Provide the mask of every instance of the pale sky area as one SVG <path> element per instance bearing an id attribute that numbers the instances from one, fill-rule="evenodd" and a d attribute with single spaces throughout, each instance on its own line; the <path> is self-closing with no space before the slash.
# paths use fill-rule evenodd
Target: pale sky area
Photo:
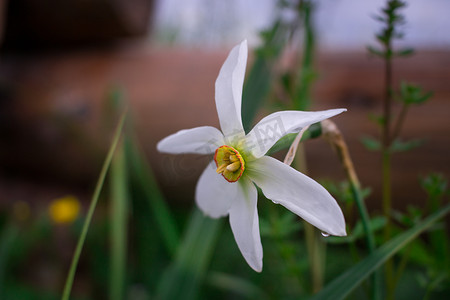
<path id="1" fill-rule="evenodd" d="M 277 12 L 276 1 L 272 0 L 158 0 L 156 6 L 155 29 L 160 40 L 169 40 L 177 44 L 194 45 L 199 44 L 215 47 L 235 44 L 244 39 L 248 39 L 250 44 L 258 44 L 258 32 L 271 24 Z M 319 47 L 326 49 L 335 49 L 339 50 L 363 48 L 367 45 L 374 42 L 373 34 L 381 28 L 381 24 L 372 18 L 385 4 L 386 0 L 316 0 L 317 8 L 315 18 Z M 399 43 L 417 48 L 450 48 L 450 20 L 448 16 L 450 12 L 450 0 L 409 0 L 407 7 L 402 10 L 408 22 L 402 27 L 405 34 L 404 40 Z"/>

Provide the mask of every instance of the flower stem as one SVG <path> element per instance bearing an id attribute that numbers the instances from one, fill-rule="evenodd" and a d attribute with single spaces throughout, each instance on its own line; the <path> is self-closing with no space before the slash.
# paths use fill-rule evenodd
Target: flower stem
<path id="1" fill-rule="evenodd" d="M 310 93 L 313 80 L 314 80 L 314 71 L 313 67 L 315 47 L 315 31 L 313 21 L 314 5 L 311 1 L 305 0 L 301 0 L 298 5 L 299 15 L 303 22 L 304 35 L 303 44 L 303 53 L 301 71 L 295 94 L 294 101 L 295 109 L 304 110 L 308 110 L 311 104 Z"/>
<path id="2" fill-rule="evenodd" d="M 323 285 L 325 257 L 326 248 L 324 243 L 321 241 L 319 232 L 314 226 L 305 221 L 304 220 L 304 225 L 306 241 L 308 256 L 311 270 L 312 284 L 312 293 L 317 293 L 322 289 Z"/>
<path id="3" fill-rule="evenodd" d="M 299 15 L 302 20 L 304 32 L 303 47 L 303 53 L 301 71 L 294 100 L 295 108 L 301 110 L 308 110 L 311 105 L 311 89 L 314 79 L 314 58 L 316 46 L 316 33 L 313 20 L 315 9 L 315 2 L 308 0 L 301 0 L 298 5 Z M 321 237 L 320 231 L 310 224 L 305 221 L 304 224 L 307 247 L 308 254 L 312 279 L 312 290 L 315 294 L 322 289 L 324 280 L 326 246 Z M 304 147 L 300 143 L 300 156 L 302 160 L 303 170 L 299 166 L 298 170 L 307 175 L 305 154 Z"/>
<path id="4" fill-rule="evenodd" d="M 405 119 L 407 111 L 408 111 L 409 105 L 404 103 L 402 106 L 401 110 L 398 117 L 394 127 L 391 140 L 393 141 L 394 140 L 399 136 L 401 129 Z"/>
<path id="5" fill-rule="evenodd" d="M 111 248 L 111 261 L 110 284 L 110 295 L 109 299 L 114 300 L 119 300 L 124 298 L 126 288 L 125 284 L 126 280 L 126 271 L 127 239 L 128 208 L 129 202 L 127 180 L 127 169 L 123 141 L 117 146 L 117 150 L 112 162 L 110 177 L 111 182 L 110 187 L 111 192 L 110 199 L 110 206 L 111 228 L 110 234 Z"/>
<path id="6" fill-rule="evenodd" d="M 305 237 L 309 263 L 312 281 L 312 292 L 316 293 L 322 289 L 324 276 L 323 275 L 325 258 L 326 246 L 321 240 L 318 230 L 313 226 L 307 222 L 303 221 L 305 232 Z M 305 174 L 307 174 L 307 168 L 305 156 L 304 145 L 300 143 L 296 149 L 297 151 L 296 159 L 293 162 L 296 169 Z M 288 153 L 284 161 L 290 160 L 290 154 Z M 299 137 L 301 134 L 299 132 Z"/>
<path id="7" fill-rule="evenodd" d="M 383 126 L 382 139 L 384 148 L 387 149 L 389 146 L 391 141 L 390 140 L 391 106 L 392 100 L 392 64 L 390 56 L 385 56 L 385 87 L 383 103 Z M 386 46 L 386 52 L 391 52 L 391 46 L 389 42 Z"/>
<path id="8" fill-rule="evenodd" d="M 391 238 L 391 222 L 390 217 L 392 204 L 391 203 L 391 155 L 390 148 L 392 140 L 390 131 L 391 123 L 392 86 L 392 60 L 391 55 L 385 55 L 385 89 L 383 103 L 383 119 L 384 119 L 382 131 L 382 204 L 383 214 L 387 221 L 387 223 L 384 229 L 384 240 L 387 241 Z M 390 259 L 386 261 L 385 270 L 387 292 L 386 299 L 389 300 L 393 299 L 393 295 L 395 286 L 393 284 L 393 261 Z M 389 39 L 385 45 L 385 53 L 392 53 L 391 41 Z"/>
<path id="9" fill-rule="evenodd" d="M 389 240 L 391 235 L 391 223 L 390 219 L 391 205 L 391 158 L 390 154 L 389 149 L 384 149 L 382 152 L 382 202 L 383 214 L 385 217 L 387 222 L 383 233 L 385 241 Z M 386 299 L 389 300 L 393 299 L 393 295 L 395 287 L 393 279 L 393 263 L 392 259 L 388 259 L 385 264 L 385 276 L 387 292 Z"/>
<path id="10" fill-rule="evenodd" d="M 375 250 L 375 242 L 373 234 L 370 227 L 370 218 L 361 193 L 360 183 L 356 172 L 346 143 L 340 131 L 337 127 L 335 123 L 330 120 L 325 120 L 321 122 L 323 135 L 336 151 L 344 169 L 347 177 L 350 183 L 351 191 L 356 203 L 361 219 L 369 252 L 371 255 Z M 381 295 L 381 281 L 379 272 L 374 272 L 371 278 L 372 283 L 371 288 L 371 299 L 380 299 Z"/>

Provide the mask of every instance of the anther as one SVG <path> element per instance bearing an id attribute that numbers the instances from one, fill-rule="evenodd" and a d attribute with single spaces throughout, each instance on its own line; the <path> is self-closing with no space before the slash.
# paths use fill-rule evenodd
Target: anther
<path id="1" fill-rule="evenodd" d="M 231 162 L 235 162 L 239 161 L 238 157 L 236 155 L 232 154 L 229 158 Z"/>
<path id="2" fill-rule="evenodd" d="M 241 165 L 239 161 L 237 161 L 230 164 L 225 168 L 228 170 L 228 171 L 233 172 L 237 171 L 240 167 Z"/>
<path id="3" fill-rule="evenodd" d="M 218 174 L 223 173 L 227 168 L 227 164 L 223 164 L 219 166 L 216 171 Z"/>

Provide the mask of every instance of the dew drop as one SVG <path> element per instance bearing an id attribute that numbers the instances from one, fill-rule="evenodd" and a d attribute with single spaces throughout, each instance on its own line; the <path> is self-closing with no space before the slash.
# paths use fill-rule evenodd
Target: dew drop
<path id="1" fill-rule="evenodd" d="M 325 232 L 321 232 L 322 236 L 324 237 L 328 237 L 331 235 Z"/>
<path id="2" fill-rule="evenodd" d="M 272 201 L 274 204 L 278 204 L 280 203 L 272 200 Z"/>

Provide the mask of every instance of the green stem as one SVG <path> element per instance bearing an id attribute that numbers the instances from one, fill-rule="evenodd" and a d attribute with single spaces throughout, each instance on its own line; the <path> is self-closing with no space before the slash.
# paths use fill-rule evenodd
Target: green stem
<path id="1" fill-rule="evenodd" d="M 351 158 L 349 151 L 342 134 L 335 124 L 331 120 L 322 121 L 322 131 L 325 138 L 329 141 L 336 151 L 344 169 L 347 177 L 350 183 L 351 191 L 356 203 L 359 214 L 360 215 L 364 231 L 369 254 L 372 254 L 375 250 L 375 242 L 373 233 L 370 227 L 370 218 L 361 193 L 360 183 Z M 381 280 L 379 272 L 375 272 L 371 278 L 372 283 L 371 288 L 371 299 L 380 299 L 381 295 Z"/>
<path id="2" fill-rule="evenodd" d="M 314 294 L 321 290 L 323 286 L 323 280 L 324 260 L 325 248 L 321 240 L 318 232 L 314 226 L 304 221 L 305 236 L 306 242 L 312 280 L 312 293 Z"/>
<path id="3" fill-rule="evenodd" d="M 69 271 L 67 277 L 65 285 L 62 296 L 61 300 L 68 300 L 69 298 L 75 274 L 79 259 L 84 243 L 95 208 L 102 188 L 105 180 L 106 174 L 111 163 L 112 159 L 114 153 L 120 138 L 126 115 L 126 109 L 122 114 L 119 122 L 115 131 L 114 137 L 112 143 L 102 167 L 91 201 L 85 221 L 74 253 Z"/>
<path id="4" fill-rule="evenodd" d="M 314 74 L 313 66 L 315 46 L 315 33 L 312 18 L 314 7 L 312 1 L 299 1 L 299 13 L 301 17 L 303 17 L 304 30 L 303 53 L 301 71 L 294 100 L 295 109 L 302 110 L 308 110 L 311 104 L 310 95 L 310 91 L 313 79 L 313 72 Z"/>
<path id="5" fill-rule="evenodd" d="M 383 105 L 383 130 L 382 135 L 383 145 L 385 149 L 389 148 L 391 140 L 390 139 L 391 114 L 392 90 L 392 65 L 390 56 L 385 57 L 385 87 Z M 391 52 L 391 46 L 389 42 L 386 46 L 386 52 Z"/>
<path id="6" fill-rule="evenodd" d="M 384 74 L 383 119 L 381 137 L 382 142 L 381 155 L 381 166 L 382 198 L 381 200 L 383 213 L 387 222 L 383 233 L 385 242 L 391 238 L 392 230 L 391 213 L 392 203 L 391 199 L 392 195 L 391 180 L 391 147 L 394 139 L 400 131 L 406 112 L 406 107 L 404 107 L 398 119 L 393 131 L 391 130 L 392 114 L 392 97 L 393 91 L 392 68 L 392 58 L 397 54 L 393 51 L 392 46 L 393 40 L 401 37 L 401 33 L 398 30 L 397 26 L 401 25 L 404 21 L 404 17 L 397 13 L 397 10 L 407 5 L 402 1 L 396 0 L 386 0 L 386 7 L 382 9 L 383 15 L 380 20 L 387 26 L 376 37 L 383 46 Z M 393 279 L 394 271 L 394 267 L 392 259 L 388 259 L 385 265 L 386 299 L 390 300 L 394 298 L 395 287 L 395 283 Z"/>
<path id="7" fill-rule="evenodd" d="M 390 154 L 389 149 L 384 149 L 382 153 L 382 199 L 383 215 L 386 217 L 387 223 L 384 229 L 384 240 L 386 241 L 390 239 L 391 235 L 391 223 L 390 219 L 391 211 L 391 158 Z M 387 291 L 386 300 L 392 300 L 394 297 L 394 293 L 395 287 L 393 279 L 393 274 L 394 270 L 392 258 L 386 261 L 385 268 L 386 283 Z"/>
<path id="8" fill-rule="evenodd" d="M 110 232 L 111 246 L 110 299 L 115 300 L 124 299 L 126 266 L 127 238 L 128 198 L 127 178 L 125 156 L 123 142 L 121 142 L 113 159 L 111 169 L 111 182 L 110 186 L 111 192 L 111 201 L 110 205 L 111 221 L 111 230 Z"/>
<path id="9" fill-rule="evenodd" d="M 382 197 L 383 213 L 387 220 L 389 225 L 390 222 L 391 202 L 391 163 L 391 158 L 389 150 L 385 150 L 382 154 Z M 385 227 L 384 237 L 387 239 L 390 237 L 390 225 Z"/>
<path id="10" fill-rule="evenodd" d="M 358 211 L 359 212 L 365 233 L 366 241 L 369 252 L 371 255 L 375 250 L 375 242 L 374 237 L 372 231 L 370 227 L 370 218 L 362 196 L 360 188 L 358 183 L 351 181 L 351 190 L 354 198 L 357 205 Z M 376 299 L 381 299 L 381 280 L 380 273 L 376 270 L 371 278 L 372 283 L 371 288 L 371 299 L 378 300 Z"/>
<path id="11" fill-rule="evenodd" d="M 323 284 L 323 280 L 325 245 L 321 240 L 318 230 L 308 222 L 304 221 L 305 235 L 306 244 L 311 275 L 312 281 L 312 292 L 316 293 L 322 288 Z M 307 168 L 304 148 L 304 144 L 300 143 L 298 146 L 296 159 L 294 160 L 295 168 L 301 172 L 307 175 Z"/>
<path id="12" fill-rule="evenodd" d="M 360 214 L 361 219 L 365 233 L 366 237 L 366 241 L 370 254 L 375 248 L 375 243 L 373 234 L 370 227 L 370 218 L 362 196 L 361 194 L 361 190 L 358 182 L 351 180 L 350 182 L 352 194 L 355 200 L 359 214 Z"/>
<path id="13" fill-rule="evenodd" d="M 390 53 L 392 53 L 391 41 L 389 38 L 385 45 L 385 53 L 388 53 L 385 57 L 385 88 L 383 104 L 383 120 L 384 118 L 382 134 L 382 204 L 383 214 L 387 221 L 387 223 L 384 229 L 384 240 L 387 241 L 391 238 L 391 222 L 390 218 L 392 205 L 391 202 L 391 156 L 390 147 L 392 142 L 390 129 L 391 127 L 391 115 L 392 93 L 392 61 Z M 392 259 L 386 260 L 385 269 L 385 277 L 387 290 L 386 299 L 391 300 L 393 299 L 395 286 L 393 284 L 393 263 Z"/>
<path id="14" fill-rule="evenodd" d="M 310 94 L 313 78 L 313 64 L 315 48 L 315 36 L 314 25 L 312 19 L 314 9 L 313 2 L 306 0 L 301 0 L 298 5 L 299 15 L 304 27 L 303 53 L 301 71 L 294 99 L 295 109 L 304 110 L 308 110 L 311 104 Z M 312 280 L 312 291 L 315 293 L 322 289 L 323 284 L 324 258 L 326 244 L 321 240 L 319 231 L 315 227 L 304 221 L 305 230 L 305 234 L 311 274 Z M 306 162 L 304 148 L 300 143 L 297 164 L 298 170 L 306 174 Z"/>
<path id="15" fill-rule="evenodd" d="M 392 136 L 392 141 L 396 139 L 399 135 L 403 124 L 406 116 L 407 111 L 409 107 L 409 105 L 404 103 L 402 106 L 401 110 L 394 128 Z"/>
<path id="16" fill-rule="evenodd" d="M 300 20 L 303 24 L 304 34 L 302 63 L 296 87 L 294 91 L 293 100 L 294 109 L 305 110 L 309 109 L 310 104 L 310 91 L 313 79 L 313 60 L 315 48 L 315 34 L 312 19 L 314 8 L 312 1 L 306 0 L 300 0 L 297 7 Z M 320 233 L 313 226 L 304 221 L 305 236 L 312 281 L 312 291 L 315 293 L 321 289 L 323 285 L 323 279 L 325 249 L 326 245 L 320 238 Z M 294 162 L 296 169 L 306 174 L 306 163 L 303 145 L 299 143 L 297 159 Z"/>

